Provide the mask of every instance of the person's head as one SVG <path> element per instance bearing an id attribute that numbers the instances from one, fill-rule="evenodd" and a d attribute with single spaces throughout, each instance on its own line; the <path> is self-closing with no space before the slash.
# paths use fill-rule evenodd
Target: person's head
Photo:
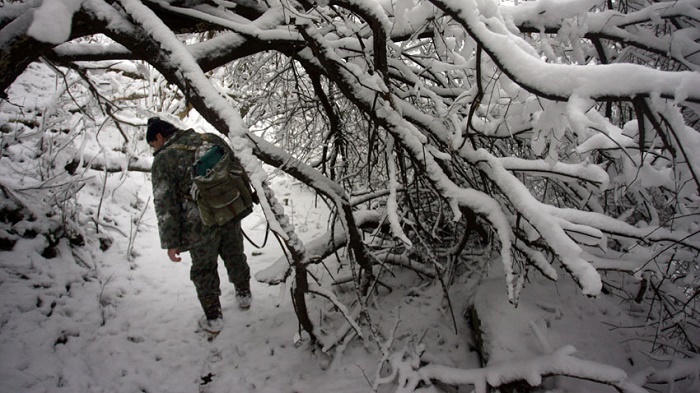
<path id="1" fill-rule="evenodd" d="M 178 129 L 172 124 L 157 117 L 152 117 L 148 119 L 147 123 L 146 142 L 152 147 L 157 150 L 164 144 L 166 140 L 176 133 Z"/>

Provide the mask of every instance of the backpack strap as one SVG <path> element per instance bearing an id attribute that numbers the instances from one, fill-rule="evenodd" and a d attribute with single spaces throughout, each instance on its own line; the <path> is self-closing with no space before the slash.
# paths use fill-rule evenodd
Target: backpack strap
<path id="1" fill-rule="evenodd" d="M 173 148 L 177 150 L 194 152 L 202 146 L 194 146 L 182 144 L 173 144 L 166 147 L 164 148 Z M 212 138 L 210 134 L 206 133 L 198 134 L 203 142 L 210 143 L 216 143 L 216 141 Z"/>
<path id="2" fill-rule="evenodd" d="M 213 139 L 210 133 L 203 133 L 199 135 L 204 142 L 213 143 L 215 143 L 214 137 Z"/>
<path id="3" fill-rule="evenodd" d="M 195 153 L 199 146 L 193 146 L 179 143 L 177 144 L 173 144 L 165 147 L 164 150 L 167 149 L 173 149 L 182 151 L 186 151 L 190 152 Z M 189 193 L 183 193 L 182 195 L 184 199 L 191 201 L 195 201 L 196 198 L 193 197 L 191 192 Z"/>
<path id="4" fill-rule="evenodd" d="M 175 144 L 167 147 L 168 148 L 172 148 L 178 150 L 189 151 L 193 152 L 197 150 L 198 148 L 199 147 L 186 145 L 180 144 Z"/>

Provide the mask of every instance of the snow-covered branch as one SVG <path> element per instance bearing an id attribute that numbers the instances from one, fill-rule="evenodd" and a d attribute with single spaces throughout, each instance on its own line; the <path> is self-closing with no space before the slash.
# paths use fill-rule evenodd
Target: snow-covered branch
<path id="1" fill-rule="evenodd" d="M 637 10 L 632 9 L 626 14 L 613 10 L 590 9 L 599 5 L 599 1 L 567 1 L 559 2 L 555 5 L 548 4 L 546 12 L 542 12 L 543 4 L 537 1 L 524 3 L 516 7 L 502 6 L 500 10 L 506 20 L 511 21 L 521 32 L 554 34 L 558 33 L 579 34 L 582 38 L 611 40 L 670 57 L 692 70 L 697 70 L 700 65 L 700 46 L 697 42 L 697 25 L 700 21 L 697 16 L 700 5 L 694 0 L 683 0 L 671 2 L 659 2 Z M 654 30 L 663 27 L 663 23 L 670 24 L 689 17 L 691 24 L 681 25 L 675 34 L 658 36 Z M 578 31 L 567 31 L 563 28 L 574 18 L 580 19 L 582 23 Z"/>
<path id="2" fill-rule="evenodd" d="M 343 228 L 342 224 L 338 222 L 334 227 L 323 235 L 305 244 L 308 263 L 319 263 L 339 249 L 346 246 L 348 241 L 347 233 Z M 291 273 L 291 267 L 285 257 L 281 257 L 270 266 L 262 270 L 258 271 L 255 275 L 256 280 L 273 285 L 275 285 L 285 281 Z M 378 225 L 383 216 L 376 211 L 362 210 L 354 213 L 355 222 L 358 228 L 372 223 Z"/>
<path id="3" fill-rule="evenodd" d="M 656 95 L 673 100 L 700 103 L 700 75 L 694 72 L 668 72 L 631 64 L 618 64 L 602 65 L 594 67 L 545 63 L 531 51 L 525 50 L 522 40 L 509 31 L 504 21 L 486 7 L 479 6 L 474 0 L 464 2 L 453 0 L 431 0 L 431 2 L 461 23 L 469 33 L 479 43 L 505 74 L 529 91 L 541 97 L 565 101 L 575 94 L 597 100 L 628 100 L 640 96 L 645 97 Z M 490 18 L 487 25 L 481 18 L 485 16 Z"/>
<path id="4" fill-rule="evenodd" d="M 417 391 L 420 383 L 429 383 L 437 381 L 452 385 L 472 385 L 477 393 L 487 393 L 491 387 L 497 387 L 519 381 L 525 381 L 531 386 L 540 386 L 544 377 L 554 375 L 562 375 L 592 381 L 611 386 L 620 392 L 631 393 L 644 393 L 648 391 L 628 378 L 627 374 L 621 369 L 607 365 L 578 358 L 573 356 L 576 350 L 574 347 L 568 346 L 559 349 L 550 354 L 540 356 L 529 359 L 520 359 L 508 361 L 478 369 L 463 369 L 435 364 L 429 364 L 417 367 L 412 357 L 407 357 L 405 352 L 398 352 L 390 358 L 390 364 L 395 371 L 398 385 L 397 393 L 408 393 Z"/>

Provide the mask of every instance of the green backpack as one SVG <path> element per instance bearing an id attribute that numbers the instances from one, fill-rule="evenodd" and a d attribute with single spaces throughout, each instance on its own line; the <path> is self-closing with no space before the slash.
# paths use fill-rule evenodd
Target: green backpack
<path id="1" fill-rule="evenodd" d="M 192 165 L 193 186 L 190 194 L 197 204 L 202 221 L 205 226 L 222 225 L 232 220 L 241 220 L 252 212 L 255 197 L 244 171 L 238 162 L 221 146 L 215 144 Z M 202 136 L 205 142 L 210 142 L 204 133 Z"/>

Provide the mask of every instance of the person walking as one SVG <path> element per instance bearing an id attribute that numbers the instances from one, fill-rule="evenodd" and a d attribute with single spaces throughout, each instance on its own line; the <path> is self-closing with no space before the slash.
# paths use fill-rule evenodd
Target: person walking
<path id="1" fill-rule="evenodd" d="M 190 278 L 194 284 L 198 298 L 204 313 L 198 324 L 201 329 L 210 333 L 219 333 L 223 327 L 223 318 L 220 300 L 221 293 L 219 276 L 217 269 L 217 260 L 220 255 L 227 271 L 229 281 L 234 285 L 239 308 L 243 310 L 250 308 L 252 297 L 250 289 L 250 271 L 244 251 L 243 238 L 240 219 L 233 219 L 220 226 L 215 224 L 208 226 L 203 224 L 197 204 L 191 195 L 193 180 L 191 173 L 198 151 L 205 143 L 203 136 L 191 129 L 185 130 L 179 129 L 172 124 L 157 117 L 151 117 L 147 123 L 146 141 L 154 150 L 154 158 L 151 170 L 155 210 L 157 218 L 161 247 L 166 250 L 170 261 L 181 262 L 180 252 L 189 252 L 192 260 Z M 230 146 L 221 138 L 213 134 L 207 134 L 207 142 L 212 141 L 233 156 Z"/>

